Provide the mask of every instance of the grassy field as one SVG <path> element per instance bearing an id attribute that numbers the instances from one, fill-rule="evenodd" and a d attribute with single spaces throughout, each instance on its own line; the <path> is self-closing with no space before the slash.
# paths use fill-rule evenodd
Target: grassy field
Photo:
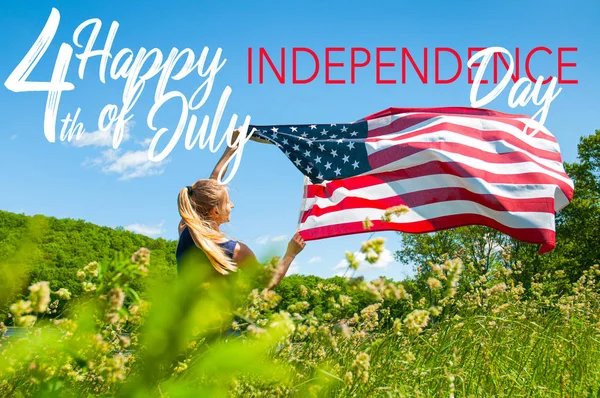
<path id="1" fill-rule="evenodd" d="M 204 396 L 284 397 L 288 396 L 355 397 L 591 397 L 600 396 L 600 328 L 598 266 L 591 267 L 576 283 L 570 283 L 560 271 L 534 276 L 526 290 L 514 277 L 520 270 L 502 268 L 479 275 L 476 265 L 448 259 L 433 266 L 419 298 L 411 281 L 399 283 L 382 279 L 370 282 L 350 278 L 321 281 L 312 286 L 296 285 L 285 290 L 291 301 L 272 291 L 262 290 L 253 285 L 256 275 L 239 275 L 234 281 L 206 283 L 201 275 L 183 277 L 167 284 L 150 286 L 143 299 L 131 286 L 132 282 L 145 276 L 150 266 L 148 252 L 141 249 L 131 257 L 85 266 L 78 274 L 85 295 L 74 299 L 66 289 L 51 291 L 47 283 L 39 282 L 29 287 L 29 295 L 10 306 L 11 324 L 30 328 L 24 336 L 1 339 L 0 396 L 163 396 L 167 397 Z M 383 247 L 375 241 L 373 260 Z"/>

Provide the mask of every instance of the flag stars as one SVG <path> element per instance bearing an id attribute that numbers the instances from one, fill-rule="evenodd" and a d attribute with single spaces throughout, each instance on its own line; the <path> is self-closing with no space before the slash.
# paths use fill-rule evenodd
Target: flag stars
<path id="1" fill-rule="evenodd" d="M 361 172 L 366 166 L 368 169 L 368 162 L 362 160 L 362 137 L 366 137 L 366 132 L 352 124 L 343 123 L 339 125 L 333 124 L 328 124 L 272 126 L 264 127 L 259 134 L 261 138 L 280 148 L 281 150 L 294 166 L 315 183 L 321 183 L 330 179 L 345 178 Z"/>

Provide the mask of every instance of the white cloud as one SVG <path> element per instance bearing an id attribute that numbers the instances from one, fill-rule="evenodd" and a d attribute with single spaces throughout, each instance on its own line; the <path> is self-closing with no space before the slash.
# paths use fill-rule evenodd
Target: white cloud
<path id="1" fill-rule="evenodd" d="M 74 139 L 71 142 L 74 146 L 79 147 L 91 146 L 96 147 L 110 147 L 110 149 L 104 150 L 98 158 L 86 159 L 83 163 L 84 166 L 91 166 L 100 168 L 102 172 L 109 174 L 113 173 L 119 175 L 119 180 L 124 180 L 161 174 L 164 172 L 164 167 L 168 160 L 164 160 L 160 162 L 153 162 L 149 158 L 147 149 L 139 150 L 134 150 L 112 149 L 114 128 L 113 126 L 109 131 L 96 131 L 89 133 L 84 133 L 79 140 Z M 134 124 L 130 121 L 125 124 L 122 142 L 127 141 L 130 137 L 130 131 Z M 137 143 L 146 148 L 148 140 L 141 141 Z"/>
<path id="2" fill-rule="evenodd" d="M 289 271 L 288 269 L 287 275 L 291 275 L 298 274 L 299 268 L 298 266 L 290 266 Z"/>
<path id="3" fill-rule="evenodd" d="M 93 132 L 84 132 L 78 140 L 75 135 L 71 141 L 74 146 L 79 147 L 91 146 L 100 147 L 113 147 L 113 141 L 114 125 L 110 129 L 106 131 L 102 131 L 98 130 Z M 127 141 L 130 137 L 130 131 L 133 126 L 133 122 L 130 121 L 125 124 L 124 132 L 123 133 L 122 142 Z"/>
<path id="4" fill-rule="evenodd" d="M 395 261 L 392 252 L 388 249 L 384 249 L 380 256 L 378 261 L 374 264 L 371 264 L 365 260 L 365 256 L 363 253 L 357 252 L 354 253 L 359 263 L 358 271 L 366 271 L 376 269 L 387 269 L 390 264 Z M 348 268 L 348 263 L 346 259 L 341 259 L 333 268 L 333 270 L 340 270 Z"/>
<path id="5" fill-rule="evenodd" d="M 151 138 L 146 138 L 142 141 L 138 141 L 136 142 L 144 148 L 149 148 L 150 144 L 152 140 Z"/>
<path id="6" fill-rule="evenodd" d="M 346 259 L 342 259 L 331 269 L 336 270 L 344 269 L 348 267 L 348 262 Z"/>
<path id="7" fill-rule="evenodd" d="M 124 180 L 161 174 L 164 172 L 164 167 L 168 160 L 164 160 L 159 162 L 154 162 L 149 159 L 147 150 L 127 151 L 110 149 L 103 152 L 101 156 L 97 158 L 85 161 L 83 165 L 90 165 L 100 167 L 103 172 L 108 174 L 115 173 L 120 175 L 119 179 Z"/>
<path id="8" fill-rule="evenodd" d="M 262 245 L 266 244 L 269 240 L 269 236 L 261 236 L 256 239 L 256 243 Z"/>
<path id="9" fill-rule="evenodd" d="M 16 139 L 17 138 L 17 134 L 12 134 L 14 135 L 11 135 L 9 139 L 12 141 Z"/>
<path id="10" fill-rule="evenodd" d="M 288 270 L 287 275 L 298 274 L 300 268 L 298 263 L 296 261 L 292 261 L 292 262 Z"/>
<path id="11" fill-rule="evenodd" d="M 139 223 L 129 225 L 124 227 L 127 230 L 144 235 L 151 237 L 155 237 L 160 235 L 164 233 L 163 222 L 160 223 L 160 224 L 152 226 L 153 225 L 137 224 Z"/>
<path id="12" fill-rule="evenodd" d="M 269 235 L 264 235 L 266 236 L 261 236 L 256 239 L 256 243 L 260 245 L 262 245 L 266 244 L 270 242 L 278 242 L 286 240 L 288 237 L 287 235 L 283 235 L 275 236 L 273 237 Z"/>
<path id="13" fill-rule="evenodd" d="M 322 261 L 322 258 L 318 256 L 314 257 L 311 257 L 313 258 L 309 259 L 308 263 L 310 264 L 320 262 Z"/>

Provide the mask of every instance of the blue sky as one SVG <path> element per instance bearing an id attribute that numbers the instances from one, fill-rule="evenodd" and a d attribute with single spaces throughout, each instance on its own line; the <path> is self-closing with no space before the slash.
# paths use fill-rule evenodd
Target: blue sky
<path id="1" fill-rule="evenodd" d="M 278 63 L 280 47 L 285 47 L 289 58 L 292 46 L 312 48 L 323 61 L 326 47 L 345 47 L 348 51 L 335 55 L 334 61 L 349 63 L 349 47 L 366 47 L 374 54 L 376 47 L 406 47 L 416 56 L 428 47 L 432 59 L 434 47 L 450 47 L 458 51 L 466 64 L 467 47 L 503 46 L 512 52 L 518 46 L 524 54 L 536 46 L 548 46 L 554 54 L 537 53 L 532 63 L 534 75 L 556 75 L 558 47 L 578 47 L 578 52 L 565 54 L 565 61 L 578 63 L 575 68 L 565 68 L 565 78 L 579 80 L 579 85 L 561 85 L 563 90 L 551 106 L 546 125 L 558 139 L 565 161 L 575 161 L 578 138 L 600 127 L 598 120 L 600 79 L 597 75 L 600 54 L 595 23 L 600 15 L 600 6 L 594 1 L 571 2 L 568 8 L 558 1 L 509 1 L 399 2 L 315 1 L 292 2 L 122 1 L 87 2 L 83 1 L 4 1 L 0 16 L 1 48 L 0 76 L 4 82 L 26 53 L 42 29 L 54 6 L 62 14 L 58 31 L 45 56 L 31 74 L 30 79 L 49 80 L 61 42 L 72 44 L 73 30 L 86 19 L 99 18 L 103 23 L 96 47 L 103 45 L 112 20 L 120 23 L 111 54 L 127 46 L 135 52 L 141 47 L 160 49 L 166 56 L 172 47 L 192 49 L 198 56 L 205 45 L 210 48 L 209 60 L 219 47 L 226 62 L 218 73 L 208 102 L 193 114 L 213 117 L 220 96 L 227 85 L 232 89 L 219 130 L 220 137 L 233 113 L 241 118 L 250 115 L 254 124 L 332 123 L 353 121 L 391 106 L 469 106 L 466 68 L 455 83 L 441 86 L 433 83 L 433 63 L 430 58 L 430 84 L 422 84 L 410 70 L 407 84 L 376 85 L 373 63 L 357 73 L 357 84 L 325 85 L 323 69 L 313 83 L 303 85 L 281 84 L 269 73 L 264 84 L 247 84 L 247 48 L 265 47 Z M 123 226 L 152 235 L 176 240 L 178 219 L 176 196 L 180 188 L 208 175 L 220 155 L 199 149 L 185 150 L 182 139 L 164 163 L 150 163 L 143 157 L 148 140 L 154 135 L 145 122 L 153 101 L 156 78 L 149 82 L 134 109 L 133 123 L 118 152 L 100 144 L 83 146 L 59 142 L 52 144 L 44 138 L 43 127 L 46 93 L 14 93 L 0 86 L 0 187 L 0 209 L 11 211 L 81 219 L 110 227 Z M 303 177 L 276 148 L 252 142 L 245 149 L 240 168 L 229 186 L 235 207 L 231 223 L 223 228 L 229 235 L 247 243 L 260 256 L 282 253 L 296 226 L 301 199 Z M 59 119 L 81 107 L 80 119 L 88 132 L 95 131 L 99 113 L 107 103 L 120 103 L 125 80 L 99 82 L 98 75 L 99 60 L 89 60 L 83 81 L 77 75 L 78 60 L 72 60 L 66 79 L 75 85 L 75 90 L 63 94 L 58 111 Z M 312 241 L 298 257 L 292 271 L 327 277 L 335 274 L 346 250 L 357 250 L 367 234 Z M 363 267 L 361 271 L 369 279 L 383 274 L 397 279 L 412 273 L 412 266 L 395 262 L 390 253 L 399 248 L 397 233 L 377 234 L 386 238 L 389 252 L 379 268 Z M 506 104 L 511 85 L 487 107 L 506 112 L 535 114 L 536 105 L 513 110 Z M 166 90 L 178 90 L 189 96 L 204 81 L 195 74 L 177 82 L 170 82 Z M 174 129 L 180 115 L 175 106 L 166 106 L 160 113 L 160 124 Z M 400 80 L 400 66 L 384 71 L 384 78 Z M 349 66 L 336 70 L 331 77 L 349 80 Z M 442 58 L 442 74 L 452 72 L 452 59 Z M 305 73 L 311 65 L 302 60 L 298 70 Z M 399 64 L 399 52 L 385 56 Z"/>

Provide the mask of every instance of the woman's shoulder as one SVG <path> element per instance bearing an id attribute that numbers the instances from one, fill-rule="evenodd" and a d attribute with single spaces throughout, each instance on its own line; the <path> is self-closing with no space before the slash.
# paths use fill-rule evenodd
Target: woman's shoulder
<path id="1" fill-rule="evenodd" d="M 220 242 L 216 242 L 218 245 L 222 247 L 227 255 L 232 259 L 234 259 L 234 257 L 235 251 L 238 245 L 237 241 L 232 239 L 228 239 L 227 241 Z"/>
<path id="2" fill-rule="evenodd" d="M 245 244 L 241 242 L 237 242 L 234 252 L 233 258 L 236 263 L 240 265 L 244 266 L 244 264 L 248 265 L 249 264 L 254 265 L 258 262 L 252 250 Z"/>
<path id="3" fill-rule="evenodd" d="M 178 249 L 185 250 L 186 250 L 190 247 L 195 245 L 193 238 L 187 226 L 185 226 L 180 232 L 178 240 Z"/>
<path id="4" fill-rule="evenodd" d="M 179 237 L 187 227 L 187 226 L 182 218 L 178 226 L 178 229 Z"/>
<path id="5" fill-rule="evenodd" d="M 226 254 L 232 259 L 234 258 L 241 247 L 247 249 L 249 249 L 245 245 L 241 243 L 234 239 L 227 238 L 221 241 L 216 241 L 215 243 L 223 248 Z M 194 242 L 188 227 L 184 223 L 183 228 L 180 228 L 179 234 L 178 251 L 180 252 L 186 250 L 188 247 L 195 246 Z"/>

